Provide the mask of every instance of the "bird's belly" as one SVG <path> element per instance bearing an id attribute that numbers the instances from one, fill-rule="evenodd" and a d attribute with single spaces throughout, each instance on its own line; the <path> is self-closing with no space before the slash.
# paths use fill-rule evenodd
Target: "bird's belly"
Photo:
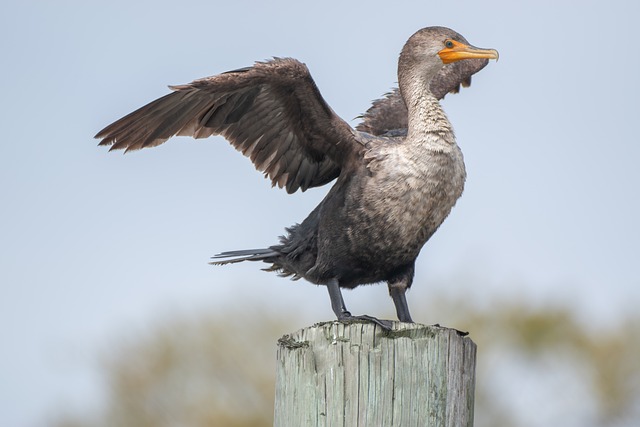
<path id="1" fill-rule="evenodd" d="M 345 231 L 353 253 L 369 260 L 370 264 L 385 265 L 389 268 L 406 264 L 415 260 L 422 247 L 443 222 L 462 193 L 465 175 L 463 162 L 453 158 L 446 157 L 438 162 L 432 162 L 429 168 L 410 167 L 395 169 L 388 173 L 381 173 L 369 180 L 362 189 L 362 196 L 358 205 L 351 208 L 356 212 L 352 226 Z"/>
<path id="2" fill-rule="evenodd" d="M 423 195 L 424 199 L 414 194 L 397 194 L 385 197 L 384 206 L 378 209 L 370 209 L 362 215 L 367 226 L 360 229 L 348 229 L 347 233 L 355 253 L 367 253 L 369 257 L 378 258 L 373 262 L 381 262 L 385 260 L 393 264 L 404 263 L 415 259 L 421 248 L 442 223 L 452 208 L 453 202 L 436 204 L 429 200 L 429 195 Z"/>
<path id="3" fill-rule="evenodd" d="M 321 205 L 319 226 L 317 236 L 317 255 L 314 266 L 300 275 L 315 283 L 321 283 L 331 278 L 337 278 L 342 286 L 353 287 L 363 284 L 388 280 L 404 268 L 413 264 L 422 247 L 443 222 L 462 193 L 465 176 L 464 165 L 460 150 L 448 153 L 434 152 L 423 152 L 421 156 L 389 156 L 378 161 L 375 169 L 351 174 L 349 178 L 338 182 Z"/>

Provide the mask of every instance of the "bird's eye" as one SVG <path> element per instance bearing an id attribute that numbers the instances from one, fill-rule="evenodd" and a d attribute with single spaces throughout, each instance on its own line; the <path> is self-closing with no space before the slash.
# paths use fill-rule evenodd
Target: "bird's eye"
<path id="1" fill-rule="evenodd" d="M 444 44 L 446 48 L 449 48 L 450 49 L 454 47 L 454 44 L 452 40 L 446 40 Z"/>

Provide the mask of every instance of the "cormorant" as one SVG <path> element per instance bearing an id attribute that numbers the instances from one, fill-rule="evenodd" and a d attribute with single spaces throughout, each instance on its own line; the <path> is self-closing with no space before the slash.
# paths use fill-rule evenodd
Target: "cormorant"
<path id="1" fill-rule="evenodd" d="M 462 153 L 455 141 L 453 130 L 438 101 L 446 94 L 469 84 L 471 75 L 499 56 L 496 50 L 474 48 L 457 32 L 443 27 L 427 27 L 413 34 L 402 48 L 398 64 L 398 89 L 373 104 L 356 130 L 335 114 L 322 97 L 305 64 L 290 58 L 277 58 L 170 88 L 174 91 L 142 107 L 101 130 L 96 136 L 102 144 L 127 151 L 156 146 L 177 134 L 199 138 L 220 134 L 253 162 L 256 168 L 289 193 L 323 185 L 337 179 L 323 200 L 304 221 L 289 228 L 278 244 L 264 249 L 224 252 L 215 256 L 212 265 L 247 261 L 263 261 L 272 265 L 267 270 L 327 287 L 333 311 L 339 320 L 367 319 L 389 329 L 391 323 L 368 316 L 353 316 L 345 306 L 340 289 L 386 281 L 400 321 L 412 322 L 405 295 L 413 281 L 415 260 L 423 246 L 443 222 L 462 193 L 466 175 Z"/>

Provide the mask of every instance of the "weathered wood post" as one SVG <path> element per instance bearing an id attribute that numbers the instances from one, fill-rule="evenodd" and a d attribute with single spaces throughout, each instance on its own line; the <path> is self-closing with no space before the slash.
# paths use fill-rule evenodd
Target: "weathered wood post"
<path id="1" fill-rule="evenodd" d="M 275 416 L 274 427 L 378 427 L 473 426 L 476 345 L 467 337 L 452 329 L 417 324 L 395 323 L 393 332 L 385 332 L 372 323 L 354 323 L 326 322 L 302 329 L 280 339 L 277 355 Z"/>

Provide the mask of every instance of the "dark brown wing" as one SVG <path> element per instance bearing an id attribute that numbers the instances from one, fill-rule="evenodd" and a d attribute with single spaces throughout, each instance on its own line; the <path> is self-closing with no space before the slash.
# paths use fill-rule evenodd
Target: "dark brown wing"
<path id="1" fill-rule="evenodd" d="M 390 92 L 386 93 L 383 98 L 373 101 L 372 105 L 364 114 L 358 117 L 364 119 L 356 126 L 356 130 L 369 133 L 373 135 L 382 135 L 390 131 L 400 129 L 406 129 L 408 126 L 408 111 L 397 87 Z"/>
<path id="2" fill-rule="evenodd" d="M 304 64 L 288 58 L 257 63 L 253 66 L 198 80 L 186 85 L 170 87 L 175 91 L 142 107 L 101 130 L 95 137 L 102 139 L 99 145 L 110 145 L 112 149 L 134 150 L 160 145 L 175 134 L 203 138 L 213 135 L 222 135 L 237 149 L 250 158 L 256 168 L 270 178 L 273 184 L 285 189 L 290 193 L 325 184 L 338 176 L 343 165 L 361 147 L 355 138 L 353 129 L 335 114 L 324 100 Z"/>
<path id="3" fill-rule="evenodd" d="M 461 87 L 469 87 L 471 83 L 471 76 L 485 67 L 489 63 L 488 59 L 469 59 L 445 65 L 430 83 L 430 90 L 437 99 L 443 99 L 447 93 L 458 93 Z"/>
<path id="4" fill-rule="evenodd" d="M 374 135 L 381 135 L 390 131 L 407 128 L 408 112 L 398 89 L 394 89 L 382 98 L 374 101 L 366 113 L 359 117 L 364 120 L 355 128 L 359 131 L 370 133 Z M 488 64 L 488 59 L 469 59 L 448 64 L 443 67 L 430 83 L 430 90 L 439 100 L 449 93 L 458 93 L 461 87 L 468 87 L 471 83 L 471 76 L 479 71 Z"/>

